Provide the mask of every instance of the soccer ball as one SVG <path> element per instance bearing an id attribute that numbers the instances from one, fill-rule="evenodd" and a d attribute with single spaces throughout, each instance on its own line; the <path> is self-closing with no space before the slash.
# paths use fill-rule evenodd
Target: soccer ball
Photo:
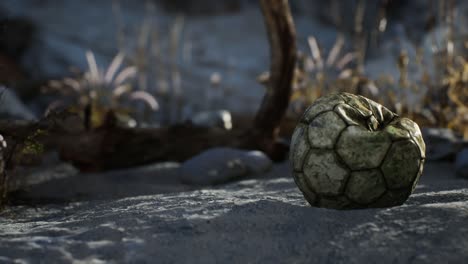
<path id="1" fill-rule="evenodd" d="M 410 119 L 400 117 L 381 105 L 364 97 L 347 93 L 340 93 L 319 98 L 305 111 L 292 136 L 290 154 L 295 182 L 308 202 L 313 206 L 338 209 L 345 209 L 389 207 L 403 204 L 412 193 L 422 173 L 425 156 L 425 145 L 418 125 Z"/>

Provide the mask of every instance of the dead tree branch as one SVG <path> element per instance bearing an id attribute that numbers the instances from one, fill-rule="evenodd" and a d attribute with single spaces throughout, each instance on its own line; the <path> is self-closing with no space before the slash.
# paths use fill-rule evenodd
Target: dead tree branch
<path id="1" fill-rule="evenodd" d="M 290 9 L 287 0 L 260 0 L 262 10 L 269 40 L 271 57 L 270 76 L 267 85 L 266 93 L 254 120 L 252 134 L 249 138 L 257 143 L 261 141 L 259 148 L 269 151 L 271 147 L 268 145 L 275 141 L 280 123 L 287 109 L 292 90 L 292 83 L 297 54 L 296 47 L 296 33 Z"/>

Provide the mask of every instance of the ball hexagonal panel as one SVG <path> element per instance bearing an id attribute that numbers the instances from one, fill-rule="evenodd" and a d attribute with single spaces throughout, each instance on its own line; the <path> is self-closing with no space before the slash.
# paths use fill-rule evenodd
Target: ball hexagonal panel
<path id="1" fill-rule="evenodd" d="M 319 114 L 326 111 L 332 111 L 336 104 L 344 103 L 344 100 L 339 96 L 325 96 L 327 97 L 322 97 L 316 100 L 305 112 L 302 117 L 302 121 L 309 123 L 310 122 Z"/>
<path id="2" fill-rule="evenodd" d="M 337 114 L 332 111 L 328 111 L 318 115 L 310 124 L 308 128 L 308 134 L 309 140 L 311 147 L 316 148 L 327 148 L 332 149 L 340 133 L 346 126 L 344 122 Z"/>
<path id="3" fill-rule="evenodd" d="M 294 170 L 298 171 L 302 171 L 302 167 L 306 156 L 310 148 L 308 144 L 307 137 L 307 126 L 303 124 L 299 124 L 296 128 L 292 136 L 291 142 L 290 155 L 290 159 L 292 163 Z"/>
<path id="4" fill-rule="evenodd" d="M 342 167 L 332 151 L 324 150 L 319 151 L 311 151 L 306 159 L 304 166 L 304 172 L 306 179 L 314 188 L 317 194 L 328 195 L 337 195 L 341 193 L 344 188 L 348 175 L 348 171 Z"/>
<path id="5" fill-rule="evenodd" d="M 368 170 L 358 171 L 352 172 L 346 188 L 346 194 L 349 198 L 358 203 L 363 204 L 368 204 L 374 201 L 383 194 L 386 190 L 386 186 L 381 172 L 377 168 L 372 170 Z"/>
<path id="6" fill-rule="evenodd" d="M 380 165 L 387 152 L 387 151 L 391 144 L 390 138 L 382 131 L 370 131 L 358 126 L 349 126 L 342 133 L 335 147 L 338 154 L 352 170 L 358 170 L 376 168 Z"/>
<path id="7" fill-rule="evenodd" d="M 317 197 L 317 196 L 313 190 L 312 189 L 309 183 L 306 181 L 305 176 L 303 173 L 295 173 L 294 176 L 295 183 L 296 183 L 306 199 L 311 205 L 315 204 Z"/>
<path id="8" fill-rule="evenodd" d="M 382 165 L 382 169 L 388 188 L 395 189 L 412 186 L 414 180 L 415 180 L 420 169 L 420 152 L 418 146 L 411 140 L 406 140 L 402 141 L 398 141 L 393 143 Z"/>

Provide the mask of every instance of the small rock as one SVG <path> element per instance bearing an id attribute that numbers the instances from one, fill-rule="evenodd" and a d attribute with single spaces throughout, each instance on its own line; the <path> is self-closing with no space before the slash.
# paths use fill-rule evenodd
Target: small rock
<path id="1" fill-rule="evenodd" d="M 457 175 L 468 179 L 468 148 L 465 148 L 457 154 L 455 164 L 455 168 Z"/>
<path id="2" fill-rule="evenodd" d="M 200 112 L 196 114 L 191 118 L 191 122 L 195 125 L 197 126 L 208 127 L 216 127 L 228 130 L 232 129 L 232 117 L 230 112 L 226 110 L 218 110 L 216 111 L 208 111 Z"/>
<path id="3" fill-rule="evenodd" d="M 176 162 L 160 162 L 158 163 L 150 164 L 142 166 L 123 169 L 114 170 L 106 172 L 102 172 L 90 174 L 86 175 L 95 175 L 95 177 L 99 177 L 107 179 L 111 182 L 116 183 L 122 183 L 126 182 L 131 183 L 141 183 L 162 185 L 173 184 L 180 184 L 177 178 L 177 172 L 180 167 L 180 163 Z"/>
<path id="4" fill-rule="evenodd" d="M 242 159 L 245 163 L 248 168 L 252 173 L 259 174 L 268 171 L 272 166 L 272 162 L 266 154 L 260 151 L 250 151 L 246 153 L 245 158 Z"/>
<path id="5" fill-rule="evenodd" d="M 23 103 L 17 96 L 13 90 L 0 86 L 0 118 L 12 119 L 31 120 L 36 120 L 34 113 L 26 107 Z"/>
<path id="6" fill-rule="evenodd" d="M 272 166 L 272 162 L 263 152 L 257 151 L 247 151 L 230 148 L 213 148 L 202 153 L 183 163 L 180 168 L 181 181 L 184 183 L 194 185 L 211 185 L 224 183 L 238 179 L 250 175 L 259 174 L 268 171 Z"/>
<path id="7" fill-rule="evenodd" d="M 427 147 L 426 150 L 426 156 L 428 160 L 435 160 L 452 159 L 460 150 L 463 143 L 462 138 L 456 135 L 452 130 L 443 128 L 423 128 L 422 131 L 423 137 Z"/>

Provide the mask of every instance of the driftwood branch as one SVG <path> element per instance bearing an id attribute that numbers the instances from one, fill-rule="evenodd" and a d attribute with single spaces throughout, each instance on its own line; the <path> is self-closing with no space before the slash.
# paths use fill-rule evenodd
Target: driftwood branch
<path id="1" fill-rule="evenodd" d="M 291 13 L 287 0 L 260 0 L 262 10 L 270 44 L 271 56 L 270 76 L 267 85 L 267 91 L 265 95 L 261 106 L 257 113 L 254 124 L 254 129 L 261 133 L 262 136 L 273 137 L 285 113 L 289 104 L 292 88 L 291 88 L 296 60 L 296 35 Z"/>
<path id="2" fill-rule="evenodd" d="M 270 77 L 266 94 L 251 127 L 242 131 L 226 131 L 213 128 L 205 128 L 195 127 L 189 124 L 153 129 L 134 129 L 115 127 L 111 122 L 102 128 L 91 130 L 87 130 L 75 119 L 66 115 L 57 115 L 42 120 L 39 124 L 14 122 L 0 122 L 0 133 L 13 140 L 18 137 L 23 138 L 31 133 L 31 129 L 40 129 L 45 131 L 39 139 L 46 147 L 58 149 L 63 159 L 71 161 L 82 170 L 103 170 L 135 166 L 158 161 L 183 161 L 209 148 L 220 146 L 236 147 L 262 150 L 275 159 L 285 153 L 278 153 L 275 142 L 279 126 L 288 106 L 296 57 L 295 30 L 287 0 L 260 0 L 268 35 L 271 51 L 271 58 Z"/>

